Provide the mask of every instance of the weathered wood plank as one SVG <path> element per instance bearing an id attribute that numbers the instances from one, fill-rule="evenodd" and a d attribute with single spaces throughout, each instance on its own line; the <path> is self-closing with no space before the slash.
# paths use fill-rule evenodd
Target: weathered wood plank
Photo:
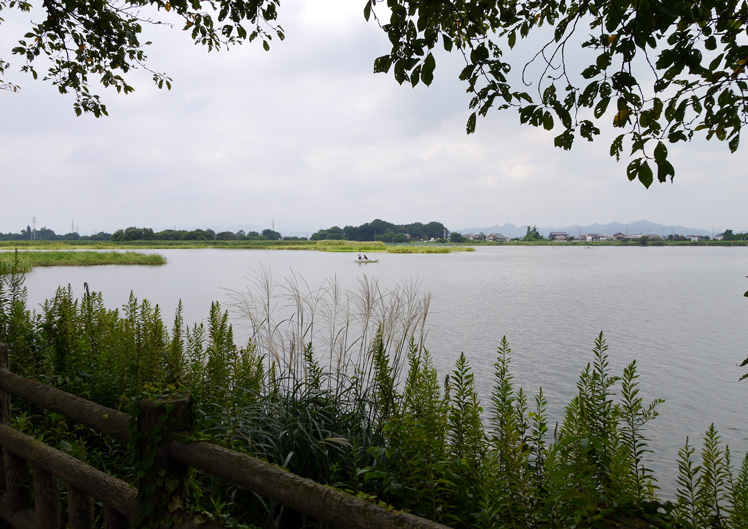
<path id="1" fill-rule="evenodd" d="M 335 489 L 298 476 L 259 459 L 206 442 L 185 443 L 174 440 L 169 445 L 169 454 L 178 460 L 243 487 L 313 518 L 341 529 L 447 529 L 443 525 L 402 512 L 390 511 Z"/>
<path id="2" fill-rule="evenodd" d="M 134 523 L 150 527 L 159 527 L 163 524 L 172 525 L 166 520 L 175 513 L 169 512 L 163 507 L 168 505 L 175 509 L 183 508 L 188 489 L 189 466 L 169 457 L 167 446 L 175 432 L 189 432 L 192 428 L 192 398 L 188 395 L 179 395 L 171 397 L 154 399 L 143 399 L 138 404 L 140 412 L 137 418 L 137 427 L 140 434 L 136 439 L 136 457 L 141 460 L 153 460 L 153 464 L 144 472 L 138 483 L 141 518 Z"/>
<path id="3" fill-rule="evenodd" d="M 128 425 L 130 415 L 95 403 L 46 385 L 26 379 L 0 367 L 0 390 L 54 412 L 118 439 L 130 442 L 130 435 Z M 4 403 L 0 399 L 0 415 Z"/>
<path id="4" fill-rule="evenodd" d="M 55 476 L 38 465 L 34 465 L 34 507 L 37 529 L 59 529 L 61 525 L 60 489 L 58 480 Z"/>
<path id="5" fill-rule="evenodd" d="M 22 453 L 28 461 L 43 468 L 57 476 L 64 481 L 107 505 L 111 506 L 117 511 L 129 517 L 136 513 L 137 506 L 136 501 L 137 493 L 136 489 L 124 482 L 85 464 L 80 461 L 33 438 L 21 433 L 6 425 L 0 425 L 0 444 L 11 452 L 18 454 Z"/>
<path id="6" fill-rule="evenodd" d="M 10 395 L 6 392 L 0 390 L 0 424 L 10 424 L 10 415 L 11 411 L 10 404 Z M 5 343 L 0 343 L 0 370 L 4 369 L 8 369 L 9 365 L 8 350 L 8 345 Z M 6 490 L 6 483 L 4 465 L 4 458 L 2 455 L 2 451 L 0 449 L 0 491 Z"/>
<path id="7" fill-rule="evenodd" d="M 94 514 L 93 499 L 77 488 L 69 484 L 67 488 L 68 506 L 68 521 L 69 529 L 93 529 L 94 525 Z"/>
<path id="8" fill-rule="evenodd" d="M 30 480 L 30 472 L 26 460 L 9 450 L 3 449 L 3 455 L 6 490 L 5 492 L 8 504 L 9 511 L 11 515 L 23 509 L 30 508 L 32 504 L 31 496 L 26 485 Z M 0 425 L 0 427 L 11 429 L 6 425 Z"/>

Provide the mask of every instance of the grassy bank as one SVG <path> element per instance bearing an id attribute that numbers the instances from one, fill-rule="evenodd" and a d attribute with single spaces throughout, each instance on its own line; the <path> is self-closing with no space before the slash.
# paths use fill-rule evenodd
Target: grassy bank
<path id="1" fill-rule="evenodd" d="M 216 248 L 221 249 L 248 249 L 299 250 L 354 253 L 358 252 L 379 253 L 448 253 L 456 251 L 474 251 L 473 246 L 430 243 L 400 244 L 386 244 L 380 241 L 365 242 L 334 240 L 313 241 L 299 240 L 276 240 L 226 241 L 222 240 L 198 241 L 161 241 L 149 240 L 147 241 L 113 242 L 91 241 L 0 241 L 0 248 L 39 249 L 49 250 L 84 249 L 190 249 Z"/>
<path id="2" fill-rule="evenodd" d="M 317 251 L 338 252 L 386 253 L 449 253 L 457 251 L 474 251 L 473 246 L 455 245 L 449 245 L 429 243 L 401 244 L 387 244 L 381 241 L 367 242 L 363 242 L 339 240 L 325 240 L 313 242 L 314 247 L 309 248 Z"/>
<path id="3" fill-rule="evenodd" d="M 166 260 L 161 254 L 146 254 L 134 252 L 114 252 L 56 251 L 19 251 L 15 252 L 0 252 L 0 270 L 10 270 L 15 266 L 18 271 L 27 272 L 36 267 L 61 266 L 86 266 L 109 265 L 137 265 L 156 266 L 165 264 Z"/>

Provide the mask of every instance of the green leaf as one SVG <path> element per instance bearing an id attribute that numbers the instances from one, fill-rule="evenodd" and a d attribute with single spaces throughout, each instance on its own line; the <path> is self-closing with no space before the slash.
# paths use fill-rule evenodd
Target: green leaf
<path id="1" fill-rule="evenodd" d="M 653 181 L 653 172 L 647 161 L 640 165 L 638 176 L 639 181 L 647 188 L 649 188 Z"/>
<path id="2" fill-rule="evenodd" d="M 545 130 L 552 130 L 554 125 L 553 115 L 549 112 L 547 110 L 544 114 L 543 119 L 543 126 Z"/>
<path id="3" fill-rule="evenodd" d="M 554 109 L 557 115 L 562 122 L 564 127 L 568 129 L 572 129 L 572 121 L 570 113 L 563 107 L 559 104 L 554 105 Z"/>
<path id="4" fill-rule="evenodd" d="M 588 79 L 592 78 L 600 73 L 600 69 L 596 66 L 595 65 L 591 65 L 585 69 L 581 74 L 583 78 Z"/>
<path id="5" fill-rule="evenodd" d="M 627 176 L 630 181 L 632 181 L 636 179 L 639 173 L 642 159 L 638 158 L 631 161 L 627 167 Z"/>
<path id="6" fill-rule="evenodd" d="M 610 156 L 615 156 L 617 161 L 620 161 L 620 156 L 623 149 L 623 141 L 624 135 L 620 135 L 611 143 L 610 152 Z"/>
<path id="7" fill-rule="evenodd" d="M 424 62 L 421 74 L 421 78 L 425 85 L 429 86 L 432 82 L 434 77 L 434 72 L 436 65 L 435 59 L 432 53 L 429 53 L 426 58 Z"/>
<path id="8" fill-rule="evenodd" d="M 738 147 L 740 138 L 739 132 L 729 141 L 728 145 L 731 152 L 731 153 L 735 153 Z"/>
<path id="9" fill-rule="evenodd" d="M 559 135 L 554 138 L 554 146 L 561 148 L 565 150 L 570 150 L 572 146 L 574 138 L 573 134 L 570 130 L 566 130 L 565 132 Z"/>
<path id="10" fill-rule="evenodd" d="M 390 55 L 385 55 L 379 57 L 375 59 L 374 64 L 374 73 L 387 73 L 392 65 L 392 59 Z"/>
<path id="11" fill-rule="evenodd" d="M 469 117 L 466 128 L 468 134 L 474 133 L 476 128 L 476 114 L 474 111 Z"/>
<path id="12" fill-rule="evenodd" d="M 659 182 L 664 183 L 669 179 L 672 181 L 675 175 L 674 167 L 666 159 L 661 161 L 657 161 L 657 167 L 658 171 L 657 176 Z"/>
<path id="13" fill-rule="evenodd" d="M 667 156 L 667 149 L 663 142 L 660 140 L 654 150 L 654 156 L 655 160 L 658 164 L 661 162 L 666 160 Z"/>
<path id="14" fill-rule="evenodd" d="M 605 112 L 608 106 L 610 101 L 610 97 L 603 97 L 594 108 L 594 116 L 599 119 Z"/>
<path id="15" fill-rule="evenodd" d="M 420 65 L 413 69 L 411 73 L 410 78 L 411 85 L 414 87 L 419 83 L 421 75 L 421 67 Z"/>

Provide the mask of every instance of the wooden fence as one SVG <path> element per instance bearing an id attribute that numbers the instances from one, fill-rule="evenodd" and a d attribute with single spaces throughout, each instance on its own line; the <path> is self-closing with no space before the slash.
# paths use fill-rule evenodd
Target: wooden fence
<path id="1" fill-rule="evenodd" d="M 298 476 L 259 459 L 206 442 L 185 442 L 183 433 L 191 431 L 192 413 L 190 396 L 141 401 L 135 435 L 131 435 L 129 427 L 130 415 L 108 408 L 12 373 L 8 370 L 8 347 L 0 343 L 0 446 L 2 450 L 2 478 L 0 482 L 0 527 L 19 529 L 57 529 L 64 526 L 61 517 L 61 481 L 66 485 L 69 529 L 90 529 L 94 527 L 94 499 L 103 505 L 103 522 L 105 529 L 124 529 L 140 525 L 151 526 L 158 520 L 167 520 L 171 529 L 214 528 L 220 527 L 210 522 L 202 523 L 181 516 L 178 508 L 185 500 L 189 467 L 196 468 L 252 491 L 270 500 L 337 528 L 366 529 L 402 528 L 407 529 L 446 529 L 442 525 L 405 513 L 388 510 L 335 489 Z M 10 427 L 10 396 L 22 399 L 117 439 L 130 443 L 143 464 L 139 467 L 149 469 L 134 487 Z M 33 493 L 26 484 L 33 482 Z"/>

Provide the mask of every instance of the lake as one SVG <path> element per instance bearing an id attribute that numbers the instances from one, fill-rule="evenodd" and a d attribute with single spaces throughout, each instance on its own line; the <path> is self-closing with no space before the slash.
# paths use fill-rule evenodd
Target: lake
<path id="1" fill-rule="evenodd" d="M 179 299 L 183 301 L 185 322 L 204 321 L 213 300 L 229 308 L 235 293 L 251 288 L 260 275 L 270 273 L 276 283 L 295 277 L 312 290 L 334 279 L 342 289 L 354 289 L 362 280 L 377 281 L 383 289 L 410 284 L 431 295 L 426 344 L 442 377 L 452 368 L 461 350 L 465 352 L 475 373 L 477 386 L 484 407 L 488 407 L 496 349 L 505 334 L 511 347 L 514 382 L 532 396 L 542 386 L 553 421 L 561 418 L 564 404 L 574 395 L 579 373 L 592 358 L 593 341 L 602 330 L 607 341 L 613 374 L 620 374 L 627 363 L 637 360 L 642 392 L 647 402 L 655 398 L 666 399 L 648 432 L 655 454 L 651 461 L 667 497 L 673 489 L 677 453 L 688 436 L 699 452 L 702 435 L 713 421 L 733 454 L 733 463 L 739 465 L 748 445 L 748 381 L 737 382 L 746 369 L 737 367 L 748 354 L 748 300 L 742 296 L 748 288 L 748 248 L 694 247 L 589 247 L 561 246 L 485 247 L 469 253 L 435 254 L 375 254 L 380 262 L 362 265 L 352 262 L 356 255 L 302 251 L 245 250 L 158 250 L 169 262 L 161 267 L 38 268 L 26 276 L 31 308 L 53 295 L 57 287 L 70 284 L 78 297 L 86 281 L 92 291 L 101 291 L 108 307 L 121 308 L 131 293 L 160 306 L 166 323 L 171 322 Z M 246 319 L 237 315 L 233 320 L 238 344 L 243 344 L 250 331 Z"/>

